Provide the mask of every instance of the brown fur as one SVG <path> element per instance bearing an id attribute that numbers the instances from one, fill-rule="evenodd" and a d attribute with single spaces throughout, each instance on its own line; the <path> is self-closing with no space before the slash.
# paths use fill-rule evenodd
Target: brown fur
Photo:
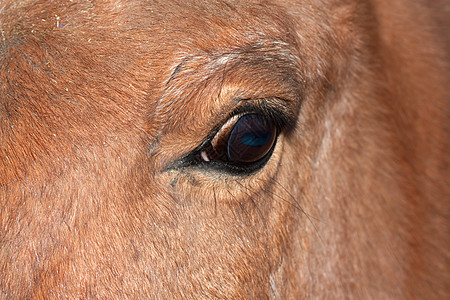
<path id="1" fill-rule="evenodd" d="M 279 1 L 107 1 L 2 1 L 0 10 L 0 298 L 220 298 L 224 299 L 247 298 L 336 298 L 377 299 L 396 298 L 445 299 L 449 297 L 449 129 L 448 1 L 387 1 L 331 0 Z M 267 99 L 273 97 L 283 99 L 284 108 L 298 119 L 293 130 L 281 133 L 272 157 L 262 170 L 247 177 L 190 168 L 168 171 L 166 166 L 198 146 L 237 104 L 233 99 Z"/>

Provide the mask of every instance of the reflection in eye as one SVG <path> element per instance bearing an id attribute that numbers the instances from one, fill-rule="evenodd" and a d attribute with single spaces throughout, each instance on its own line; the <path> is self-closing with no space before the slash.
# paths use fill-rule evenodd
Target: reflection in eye
<path id="1" fill-rule="evenodd" d="M 229 136 L 227 144 L 227 152 L 229 160 L 236 163 L 250 163 L 255 162 L 263 158 L 271 150 L 276 138 L 276 127 L 271 121 L 258 114 L 248 114 L 241 117 L 236 123 Z"/>

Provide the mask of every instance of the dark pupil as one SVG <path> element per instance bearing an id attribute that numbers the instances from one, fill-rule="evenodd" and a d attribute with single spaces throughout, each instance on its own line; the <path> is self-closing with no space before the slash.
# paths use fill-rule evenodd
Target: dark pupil
<path id="1" fill-rule="evenodd" d="M 228 141 L 227 149 L 229 158 L 231 161 L 241 163 L 250 163 L 258 161 L 262 158 L 271 150 L 276 138 L 276 129 L 273 123 L 260 115 L 256 114 L 248 114 L 241 117 L 237 122 L 231 132 Z"/>

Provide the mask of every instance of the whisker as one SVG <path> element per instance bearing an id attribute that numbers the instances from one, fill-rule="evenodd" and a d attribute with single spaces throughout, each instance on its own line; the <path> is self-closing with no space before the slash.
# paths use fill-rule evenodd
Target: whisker
<path id="1" fill-rule="evenodd" d="M 256 208 L 264 225 L 265 230 L 264 232 L 266 236 L 267 240 L 269 240 L 270 231 L 268 225 L 267 226 L 267 221 L 262 213 L 260 209 L 254 200 L 249 192 L 243 191 L 244 193 L 248 195 L 248 199 L 250 199 L 250 200 Z M 248 191 L 252 191 L 250 189 L 237 181 L 236 182 L 236 183 Z M 261 245 L 263 245 L 267 252 L 269 252 L 268 245 L 264 243 Z"/>
<path id="2" fill-rule="evenodd" d="M 244 214 L 249 217 L 250 217 L 250 216 L 249 212 L 248 212 L 243 204 L 244 203 L 242 203 L 230 192 L 230 188 L 227 182 L 227 187 L 228 185 L 227 191 L 231 196 L 239 205 L 239 206 Z M 259 212 L 260 214 L 262 213 L 260 212 Z M 252 202 L 254 203 L 253 200 Z M 265 222 L 264 223 L 265 225 Z"/>
<path id="3" fill-rule="evenodd" d="M 213 187 L 214 202 L 214 206 L 215 216 L 217 216 L 217 202 L 215 188 Z"/>
<path id="4" fill-rule="evenodd" d="M 272 192 L 273 195 L 290 204 L 294 207 L 300 210 L 307 218 L 311 224 L 313 226 L 314 230 L 321 241 L 322 242 L 324 241 L 323 240 L 316 226 L 313 221 L 314 220 L 324 223 L 323 221 L 318 218 L 308 214 L 300 205 L 298 201 L 295 198 L 282 184 L 275 180 L 276 179 L 271 178 L 271 180 L 280 186 L 289 196 L 295 203 L 296 205 L 288 201 L 282 197 Z"/>
<path id="5" fill-rule="evenodd" d="M 238 204 L 242 211 L 246 211 L 242 203 L 239 201 L 238 200 L 230 191 L 227 187 L 227 191 L 230 195 Z"/>
<path id="6" fill-rule="evenodd" d="M 267 230 L 267 224 L 263 214 L 262 213 L 260 209 L 252 197 L 251 194 L 245 191 L 242 191 L 249 196 L 248 198 L 256 208 L 257 209 L 263 223 L 265 224 Z M 246 187 L 237 181 L 236 182 L 237 184 L 247 190 L 250 191 L 250 189 Z"/>
<path id="7" fill-rule="evenodd" d="M 270 192 L 275 196 L 290 204 L 294 207 L 298 209 L 303 213 L 310 218 L 315 220 L 319 222 L 325 223 L 324 221 L 319 218 L 312 215 L 311 215 L 305 211 L 295 197 L 280 183 L 274 179 L 272 177 L 271 181 L 272 180 L 282 188 L 289 196 L 294 202 L 296 204 L 292 204 L 294 203 L 288 201 L 282 197 L 278 195 L 273 192 L 269 191 Z"/>

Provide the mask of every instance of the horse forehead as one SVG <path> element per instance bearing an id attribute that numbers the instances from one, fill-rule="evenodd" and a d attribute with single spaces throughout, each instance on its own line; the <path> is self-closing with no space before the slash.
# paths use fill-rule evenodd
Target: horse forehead
<path id="1" fill-rule="evenodd" d="M 277 18 L 284 13 L 273 6 L 270 13 L 262 5 L 254 6 L 234 4 L 231 8 L 220 2 L 207 2 L 196 5 L 184 1 L 179 7 L 169 3 L 150 3 L 144 14 L 138 15 L 144 22 L 148 22 L 148 34 L 142 37 L 145 41 L 144 45 L 148 61 L 152 68 L 150 72 L 155 80 L 151 101 L 155 109 L 149 119 L 154 123 L 159 123 L 152 128 L 164 126 L 164 120 L 172 128 L 182 122 L 201 123 L 204 112 L 212 111 L 213 101 L 217 105 L 221 105 L 233 98 L 248 97 L 248 90 L 256 88 L 247 83 L 252 80 L 260 80 L 265 77 L 267 82 L 272 77 L 272 87 L 283 82 L 274 73 L 270 73 L 267 67 L 266 74 L 260 73 L 263 62 L 279 60 L 278 69 L 293 69 L 297 58 L 295 37 L 289 33 L 289 24 Z M 292 93 L 290 89 L 284 86 L 277 89 Z M 265 21 L 258 23 L 261 17 L 266 16 Z M 265 83 L 265 91 L 271 88 Z M 234 83 L 227 82 L 225 75 Z M 258 15 L 258 18 L 249 16 L 253 14 Z M 242 85 L 239 89 L 235 85 Z M 226 95 L 230 97 L 219 97 Z"/>

